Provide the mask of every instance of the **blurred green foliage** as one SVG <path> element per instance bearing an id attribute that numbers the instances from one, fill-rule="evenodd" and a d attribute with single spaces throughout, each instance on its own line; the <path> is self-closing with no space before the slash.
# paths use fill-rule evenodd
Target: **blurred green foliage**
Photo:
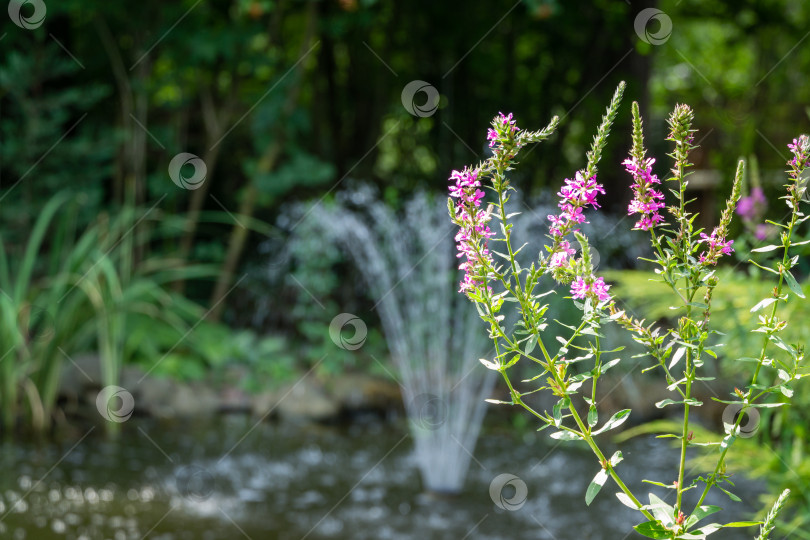
<path id="1" fill-rule="evenodd" d="M 7 22 L 0 35 L 0 230 L 11 277 L 18 275 L 33 225 L 59 191 L 82 209 L 71 214 L 61 206 L 53 220 L 70 220 L 70 229 L 56 227 L 41 241 L 30 285 L 8 313 L 3 331 L 14 335 L 11 312 L 45 301 L 40 292 L 69 270 L 45 266 L 46 259 L 65 260 L 62 248 L 86 234 L 101 235 L 119 217 L 132 228 L 115 232 L 121 241 L 107 256 L 117 261 L 112 276 L 184 303 L 183 324 L 165 326 L 144 314 L 128 313 L 115 340 L 115 365 L 132 360 L 145 367 L 170 351 L 154 372 L 185 378 L 201 377 L 231 362 L 250 367 L 270 380 L 323 361 L 321 370 L 376 369 L 386 350 L 379 330 L 373 327 L 360 353 L 337 350 L 325 331 L 333 314 L 349 310 L 361 293 L 347 264 L 323 252 L 256 293 L 254 279 L 236 280 L 267 260 L 259 250 L 267 238 L 284 234 L 271 228 L 286 203 L 328 197 L 357 178 L 376 184 L 390 206 L 398 207 L 417 187 L 444 192 L 448 170 L 488 155 L 483 128 L 498 111 L 514 112 L 522 125 L 544 125 L 554 113 L 563 118 L 559 136 L 527 154 L 519 182 L 527 192 L 553 187 L 573 173 L 608 97 L 620 79 L 628 82 L 627 95 L 641 102 L 652 140 L 663 140 L 664 116 L 673 101 L 689 102 L 700 120 L 701 167 L 730 172 L 738 155 L 759 155 L 766 194 L 776 192 L 767 172 L 784 168 L 784 143 L 806 128 L 810 55 L 804 41 L 810 22 L 810 5 L 799 0 L 733 1 L 666 0 L 649 2 L 531 0 L 491 3 L 393 2 L 373 0 L 215 0 L 141 1 L 137 6 L 97 0 L 49 1 L 45 24 L 29 31 Z M 613 141 L 606 150 L 603 175 L 608 209 L 623 210 L 629 197 L 628 179 L 618 166 L 629 145 L 628 114 L 621 114 Z M 166 173 L 170 159 L 180 152 L 192 152 L 204 160 L 209 171 L 202 188 L 192 191 L 177 188 Z M 413 79 L 431 83 L 441 94 L 438 112 L 426 118 L 413 117 L 401 104 L 401 89 Z M 673 22 L 672 36 L 656 46 L 639 39 L 633 25 L 640 10 L 656 4 Z M 178 268 L 214 264 L 220 269 L 202 276 L 188 273 L 156 281 L 154 261 L 172 261 Z M 208 310 L 213 310 L 176 350 L 171 347 Z M 33 363 L 7 380 L 23 381 L 33 375 Z M 71 324 L 94 319 L 87 305 Z M 291 280 L 304 283 L 323 308 Z M 224 319 L 233 335 L 216 323 L 226 305 Z M 652 148 L 660 163 L 666 149 Z M 254 297 L 263 295 L 270 300 L 260 307 Z M 211 276 L 225 284 L 221 295 Z M 91 347 L 87 340 L 67 351 Z M 143 219 L 152 210 L 161 220 Z"/>
<path id="2" fill-rule="evenodd" d="M 770 493 L 778 493 L 785 488 L 793 490 L 788 504 L 794 511 L 793 519 L 780 525 L 784 533 L 806 530 L 810 519 L 810 458 L 810 382 L 805 378 L 792 384 L 792 406 L 774 409 L 761 409 L 756 439 L 761 444 L 745 444 L 745 451 L 729 465 L 733 470 L 744 471 L 748 475 L 765 479 L 771 486 Z M 744 359 L 752 356 L 752 351 L 759 351 L 762 345 L 762 335 L 751 331 L 756 327 L 757 314 L 750 311 L 760 300 L 771 296 L 774 284 L 766 279 L 754 279 L 749 275 L 729 269 L 718 270 L 719 283 L 714 292 L 711 311 L 712 321 L 725 334 L 714 338 L 715 343 L 723 343 L 716 350 L 719 362 L 714 369 L 722 378 L 727 389 L 736 384 L 741 387 L 748 383 L 742 376 L 750 370 L 750 364 L 743 365 Z M 606 278 L 615 283 L 612 292 L 627 302 L 626 307 L 648 321 L 666 325 L 675 324 L 670 308 L 672 291 L 651 272 L 635 271 L 606 272 Z M 782 336 L 786 342 L 795 346 L 805 341 L 807 333 L 806 321 L 810 318 L 810 305 L 805 301 L 787 303 L 780 312 L 780 317 L 789 322 Z M 775 347 L 769 347 L 768 358 L 781 358 L 784 352 Z M 763 508 L 770 508 L 776 495 L 763 501 Z M 721 393 L 720 399 L 730 399 Z M 661 426 L 649 426 L 654 431 Z M 766 381 L 762 384 L 770 384 L 776 381 Z"/>
<path id="3" fill-rule="evenodd" d="M 161 255 L 146 257 L 136 266 L 132 257 L 147 237 L 129 234 L 135 223 L 151 218 L 153 238 L 159 238 L 165 232 L 158 212 L 151 216 L 126 205 L 116 215 L 102 214 L 83 230 L 78 225 L 82 205 L 69 202 L 69 192 L 62 192 L 49 199 L 25 237 L 24 249 L 18 254 L 0 237 L 0 340 L 5 349 L 0 360 L 0 402 L 2 406 L 2 428 L 7 432 L 14 429 L 18 420 L 37 429 L 49 428 L 57 396 L 62 367 L 74 355 L 89 351 L 98 351 L 102 383 L 106 386 L 118 384 L 121 368 L 133 349 L 130 331 L 135 319 L 148 319 L 153 327 L 188 328 L 201 313 L 201 308 L 180 295 L 171 293 L 163 286 L 182 277 L 198 278 L 212 275 L 214 268 L 209 265 L 186 265 Z M 106 425 L 113 430 L 119 425 L 113 422 Z"/>

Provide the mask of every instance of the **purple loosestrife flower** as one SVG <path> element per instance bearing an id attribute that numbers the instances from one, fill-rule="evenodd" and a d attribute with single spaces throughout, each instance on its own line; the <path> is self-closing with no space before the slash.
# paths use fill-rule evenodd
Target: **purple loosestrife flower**
<path id="1" fill-rule="evenodd" d="M 751 191 L 750 195 L 746 197 L 742 197 L 739 201 L 736 208 L 736 213 L 742 217 L 746 221 L 755 221 L 760 217 L 767 207 L 767 203 L 762 187 L 756 186 Z"/>
<path id="2" fill-rule="evenodd" d="M 565 179 L 565 184 L 557 194 L 561 200 L 558 206 L 561 208 L 576 205 L 582 206 L 590 204 L 596 208 L 600 207 L 596 201 L 597 193 L 605 193 L 603 187 L 596 183 L 595 176 L 585 179 L 581 171 L 578 171 L 575 176 L 575 180 Z"/>
<path id="3" fill-rule="evenodd" d="M 788 146 L 793 155 L 788 164 L 790 168 L 789 175 L 793 182 L 788 187 L 787 205 L 794 211 L 802 200 L 807 201 L 808 193 L 808 183 L 806 178 L 801 178 L 810 163 L 810 138 L 806 135 L 801 135 L 798 139 L 794 139 Z"/>
<path id="4" fill-rule="evenodd" d="M 707 242 L 709 250 L 705 252 L 702 252 L 699 258 L 700 262 L 707 264 L 716 265 L 717 261 L 721 255 L 729 255 L 734 251 L 732 247 L 734 240 L 726 240 L 724 233 L 718 225 L 713 231 L 710 237 L 704 233 L 699 234 L 701 238 L 700 242 Z"/>
<path id="5" fill-rule="evenodd" d="M 775 227 L 760 222 L 767 208 L 767 201 L 764 192 L 760 186 L 753 187 L 749 196 L 741 197 L 736 208 L 736 213 L 741 216 L 746 229 L 752 232 L 756 240 L 763 241 L 774 235 L 777 231 Z"/>
<path id="6" fill-rule="evenodd" d="M 754 231 L 754 235 L 757 240 L 763 241 L 770 237 L 774 232 L 774 227 L 770 226 L 767 224 L 761 223 L 763 224 L 757 224 Z"/>
<path id="7" fill-rule="evenodd" d="M 559 200 L 558 206 L 562 212 L 558 215 L 553 214 L 546 216 L 550 223 L 549 229 L 553 242 L 548 264 L 551 269 L 555 271 L 555 278 L 561 277 L 560 270 L 568 265 L 568 256 L 575 253 L 564 237 L 570 233 L 579 231 L 576 225 L 587 222 L 582 209 L 589 205 L 599 208 L 596 198 L 599 193 L 605 194 L 603 186 L 597 183 L 595 175 L 589 178 L 585 177 L 584 171 L 578 171 L 573 179 L 565 179 L 565 183 L 558 193 Z"/>
<path id="8" fill-rule="evenodd" d="M 499 137 L 498 132 L 491 128 L 489 129 L 488 130 L 487 139 L 489 142 L 490 140 L 489 145 L 491 149 L 497 142 Z"/>
<path id="9" fill-rule="evenodd" d="M 787 145 L 789 149 L 794 155 L 789 164 L 793 167 L 800 169 L 805 167 L 810 156 L 810 138 L 806 135 L 801 135 L 798 139 L 794 139 L 793 142 Z"/>
<path id="10" fill-rule="evenodd" d="M 664 219 L 657 211 L 665 207 L 664 195 L 652 187 L 656 184 L 660 184 L 658 177 L 652 173 L 652 166 L 655 162 L 655 158 L 647 158 L 639 161 L 634 157 L 623 162 L 628 173 L 632 175 L 635 181 L 632 185 L 634 196 L 628 207 L 628 215 L 641 214 L 641 218 L 636 223 L 634 228 L 646 231 L 661 223 Z"/>
<path id="11" fill-rule="evenodd" d="M 801 135 L 798 139 L 794 139 L 792 143 L 787 145 L 793 156 L 787 165 L 792 169 L 789 174 L 795 183 L 791 189 L 790 197 L 794 200 L 791 204 L 797 204 L 801 200 L 807 200 L 808 192 L 807 180 L 800 177 L 807 167 L 810 160 L 810 138 L 806 135 Z"/>
<path id="12" fill-rule="evenodd" d="M 577 171 L 574 180 L 565 179 L 565 184 L 558 193 L 560 200 L 558 206 L 562 211 L 560 215 L 549 215 L 548 219 L 552 224 L 550 230 L 554 239 L 561 238 L 572 231 L 578 231 L 573 225 L 587 223 L 583 211 L 583 207 L 590 204 L 595 208 L 600 207 L 596 201 L 597 193 L 605 193 L 603 186 L 596 183 L 595 175 L 588 179 L 584 178 L 582 171 Z"/>
<path id="13" fill-rule="evenodd" d="M 549 264 L 553 268 L 560 268 L 567 265 L 569 256 L 575 254 L 576 252 L 570 245 L 570 243 L 566 240 L 561 240 L 558 247 L 560 251 L 557 251 L 551 255 Z"/>
<path id="14" fill-rule="evenodd" d="M 787 145 L 793 156 L 787 165 L 792 169 L 789 174 L 795 181 L 795 187 L 791 188 L 794 192 L 792 194 L 795 203 L 802 199 L 806 199 L 808 186 L 807 181 L 800 178 L 801 174 L 806 168 L 810 159 L 810 138 L 806 135 L 801 135 L 798 139 L 794 139 L 793 142 Z"/>
<path id="15" fill-rule="evenodd" d="M 517 126 L 512 113 L 506 115 L 500 113 L 492 122 L 493 127 L 488 130 L 487 138 L 490 148 L 493 148 L 496 144 L 500 143 L 499 148 L 503 148 L 507 144 L 513 141 L 516 133 L 521 130 Z"/>
<path id="16" fill-rule="evenodd" d="M 601 302 L 610 300 L 611 296 L 608 292 L 610 285 L 606 285 L 602 277 L 594 278 L 591 276 L 588 277 L 578 276 L 572 283 L 570 291 L 574 299 L 583 299 L 589 296 Z"/>
<path id="17" fill-rule="evenodd" d="M 719 258 L 723 255 L 729 255 L 734 251 L 732 247 L 734 240 L 727 240 L 728 228 L 732 220 L 737 204 L 740 199 L 743 170 L 743 163 L 741 160 L 738 165 L 732 188 L 732 192 L 721 215 L 720 222 L 712 231 L 711 236 L 701 232 L 699 243 L 707 242 L 708 250 L 700 253 L 699 260 L 701 264 L 708 265 L 716 265 Z"/>
<path id="18" fill-rule="evenodd" d="M 573 297 L 577 299 L 584 299 L 588 293 L 589 287 L 585 280 L 584 280 L 582 276 L 579 276 L 572 282 L 570 291 Z"/>
<path id="19" fill-rule="evenodd" d="M 606 285 L 602 277 L 597 277 L 594 281 L 591 286 L 591 291 L 595 294 L 599 301 L 605 301 L 610 300 L 610 296 L 608 292 L 610 285 Z"/>
<path id="20" fill-rule="evenodd" d="M 480 208 L 484 193 L 480 190 L 481 184 L 477 177 L 479 171 L 466 169 L 462 171 L 453 171 L 450 178 L 453 183 L 449 188 L 451 197 L 458 199 L 455 209 L 455 221 L 460 228 L 455 238 L 457 246 L 459 258 L 465 257 L 464 261 L 460 264 L 459 269 L 464 270 L 465 274 L 460 284 L 460 292 L 468 292 L 480 290 L 484 285 L 487 268 L 492 262 L 492 258 L 487 246 L 487 240 L 494 235 L 487 225 L 491 217 L 489 213 Z"/>

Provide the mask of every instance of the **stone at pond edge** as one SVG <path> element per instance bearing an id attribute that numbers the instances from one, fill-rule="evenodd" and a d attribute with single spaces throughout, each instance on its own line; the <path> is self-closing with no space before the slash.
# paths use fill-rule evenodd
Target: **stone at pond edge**
<path id="1" fill-rule="evenodd" d="M 330 380 L 327 386 L 330 393 L 340 404 L 342 411 L 366 411 L 370 410 L 383 411 L 402 408 L 402 399 L 399 387 L 396 383 L 370 375 L 355 373 L 347 373 Z"/>
<path id="2" fill-rule="evenodd" d="M 254 396 L 252 411 L 255 416 L 266 419 L 279 417 L 283 420 L 297 421 L 306 420 L 323 421 L 333 419 L 345 413 L 376 411 L 384 414 L 388 411 L 402 408 L 400 389 L 395 383 L 371 375 L 347 373 L 340 375 L 331 376 L 324 383 L 312 374 L 302 375 L 302 378 L 276 389 L 264 391 Z"/>
<path id="3" fill-rule="evenodd" d="M 186 383 L 172 380 L 145 376 L 142 370 L 134 366 L 123 366 L 118 385 L 132 394 L 135 406 L 134 414 L 165 418 L 213 415 L 220 409 L 219 397 L 214 390 L 199 382 Z M 64 407 L 69 414 L 78 412 L 92 419 L 100 414 L 96 411 L 96 397 L 104 385 L 102 380 L 99 356 L 91 354 L 75 356 L 70 363 L 64 363 L 57 396 L 65 403 Z"/>
<path id="4" fill-rule="evenodd" d="M 310 373 L 277 388 L 266 390 L 255 395 L 246 394 L 235 385 L 227 385 L 219 391 L 202 382 L 185 382 L 145 375 L 143 370 L 135 366 L 123 366 L 118 384 L 132 394 L 135 402 L 135 414 L 163 418 L 198 416 L 211 416 L 223 412 L 230 413 L 251 412 L 255 417 L 268 419 L 278 417 L 284 420 L 299 421 L 328 421 L 347 414 L 374 412 L 386 416 L 388 412 L 402 409 L 400 389 L 396 383 L 379 377 L 358 373 L 347 373 L 328 377 L 325 381 Z M 74 356 L 73 362 L 64 364 L 58 394 L 67 414 L 93 418 L 97 416 L 95 399 L 102 387 L 100 361 L 96 354 Z"/>
<path id="5" fill-rule="evenodd" d="M 216 414 L 219 409 L 219 398 L 216 392 L 201 383 L 182 383 L 167 379 L 152 378 L 148 376 L 135 386 L 131 387 L 136 389 L 133 393 L 135 401 L 135 406 L 138 413 L 160 418 L 199 416 L 210 416 Z"/>
<path id="6" fill-rule="evenodd" d="M 321 383 L 311 373 L 293 383 L 288 384 L 276 391 L 278 398 L 276 409 L 281 419 L 294 421 L 305 420 L 327 420 L 338 416 L 340 409 L 339 403 L 326 393 Z"/>

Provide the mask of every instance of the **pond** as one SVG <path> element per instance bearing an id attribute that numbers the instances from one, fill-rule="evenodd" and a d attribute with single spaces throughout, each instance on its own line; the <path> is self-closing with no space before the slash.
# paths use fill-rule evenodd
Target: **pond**
<path id="1" fill-rule="evenodd" d="M 637 514 L 618 503 L 610 482 L 587 510 L 584 506 L 584 490 L 598 466 L 587 450 L 567 443 L 556 447 L 551 439 L 530 432 L 522 437 L 487 425 L 476 449 L 464 492 L 455 498 L 423 494 L 405 423 L 369 421 L 336 426 L 259 423 L 247 417 L 227 416 L 199 422 L 169 423 L 132 417 L 116 441 L 106 440 L 98 426 L 56 443 L 15 442 L 2 445 L 3 476 L 0 480 L 0 533 L 3 538 L 44 540 L 57 539 L 239 539 L 421 539 L 609 539 L 638 538 L 627 534 L 627 523 L 638 523 Z M 649 478 L 667 478 L 662 462 L 672 464 L 677 451 L 663 440 L 635 439 L 624 446 L 625 462 L 642 462 Z M 528 492 L 522 507 L 511 512 L 495 506 L 489 492 L 493 479 L 506 472 L 525 482 Z M 754 508 L 719 498 L 708 501 L 736 511 L 722 514 L 724 518 L 744 519 Z M 737 478 L 737 492 L 754 500 L 761 487 L 752 482 Z M 717 533 L 712 538 L 742 539 L 755 537 L 753 529 Z M 620 466 L 629 485 L 640 486 L 641 477 Z M 506 486 L 502 495 L 512 499 L 515 487 Z"/>

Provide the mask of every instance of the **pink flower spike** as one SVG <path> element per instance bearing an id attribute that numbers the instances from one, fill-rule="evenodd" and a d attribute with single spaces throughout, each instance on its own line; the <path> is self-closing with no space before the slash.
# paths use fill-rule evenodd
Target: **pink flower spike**
<path id="1" fill-rule="evenodd" d="M 490 128 L 488 131 L 487 140 L 491 142 L 489 142 L 489 147 L 492 148 L 496 143 L 498 139 L 498 134 L 495 130 Z"/>
<path id="2" fill-rule="evenodd" d="M 571 285 L 570 291 L 574 299 L 584 299 L 589 291 L 589 286 L 581 276 L 577 276 L 577 277 Z"/>
<path id="3" fill-rule="evenodd" d="M 603 277 L 599 277 L 595 279 L 592 285 L 592 291 L 597 297 L 600 302 L 603 302 L 611 299 L 611 297 L 607 290 L 612 286 L 605 284 Z"/>
<path id="4" fill-rule="evenodd" d="M 640 163 L 635 159 L 624 159 L 623 164 L 628 172 L 633 176 L 634 182 L 631 186 L 635 196 L 628 206 L 628 216 L 637 213 L 642 215 L 641 219 L 636 223 L 635 228 L 643 230 L 649 230 L 663 221 L 663 217 L 657 211 L 665 207 L 663 194 L 655 190 L 652 186 L 661 182 L 652 172 L 652 164 L 656 161 L 652 158 L 644 159 Z"/>
<path id="5" fill-rule="evenodd" d="M 460 292 L 468 293 L 484 291 L 485 277 L 492 262 L 492 257 L 487 247 L 487 242 L 494 234 L 487 225 L 491 217 L 489 213 L 479 208 L 485 195 L 479 188 L 481 184 L 477 177 L 479 171 L 466 169 L 462 171 L 452 171 L 450 178 L 452 183 L 449 187 L 450 196 L 459 200 L 455 205 L 455 222 L 460 227 L 455 237 L 457 248 L 457 258 L 464 258 L 458 268 L 466 273 L 460 284 Z"/>
<path id="6" fill-rule="evenodd" d="M 566 265 L 568 261 L 568 257 L 566 252 L 562 251 L 551 254 L 550 261 L 549 263 L 552 268 L 560 268 Z"/>
<path id="7" fill-rule="evenodd" d="M 708 251 L 702 252 L 699 258 L 700 262 L 705 264 L 716 265 L 721 255 L 729 255 L 734 251 L 732 247 L 734 240 L 728 240 L 723 236 L 721 236 L 721 232 L 717 226 L 710 236 L 703 233 L 699 234 L 701 238 L 700 242 L 706 242 L 708 245 Z"/>

